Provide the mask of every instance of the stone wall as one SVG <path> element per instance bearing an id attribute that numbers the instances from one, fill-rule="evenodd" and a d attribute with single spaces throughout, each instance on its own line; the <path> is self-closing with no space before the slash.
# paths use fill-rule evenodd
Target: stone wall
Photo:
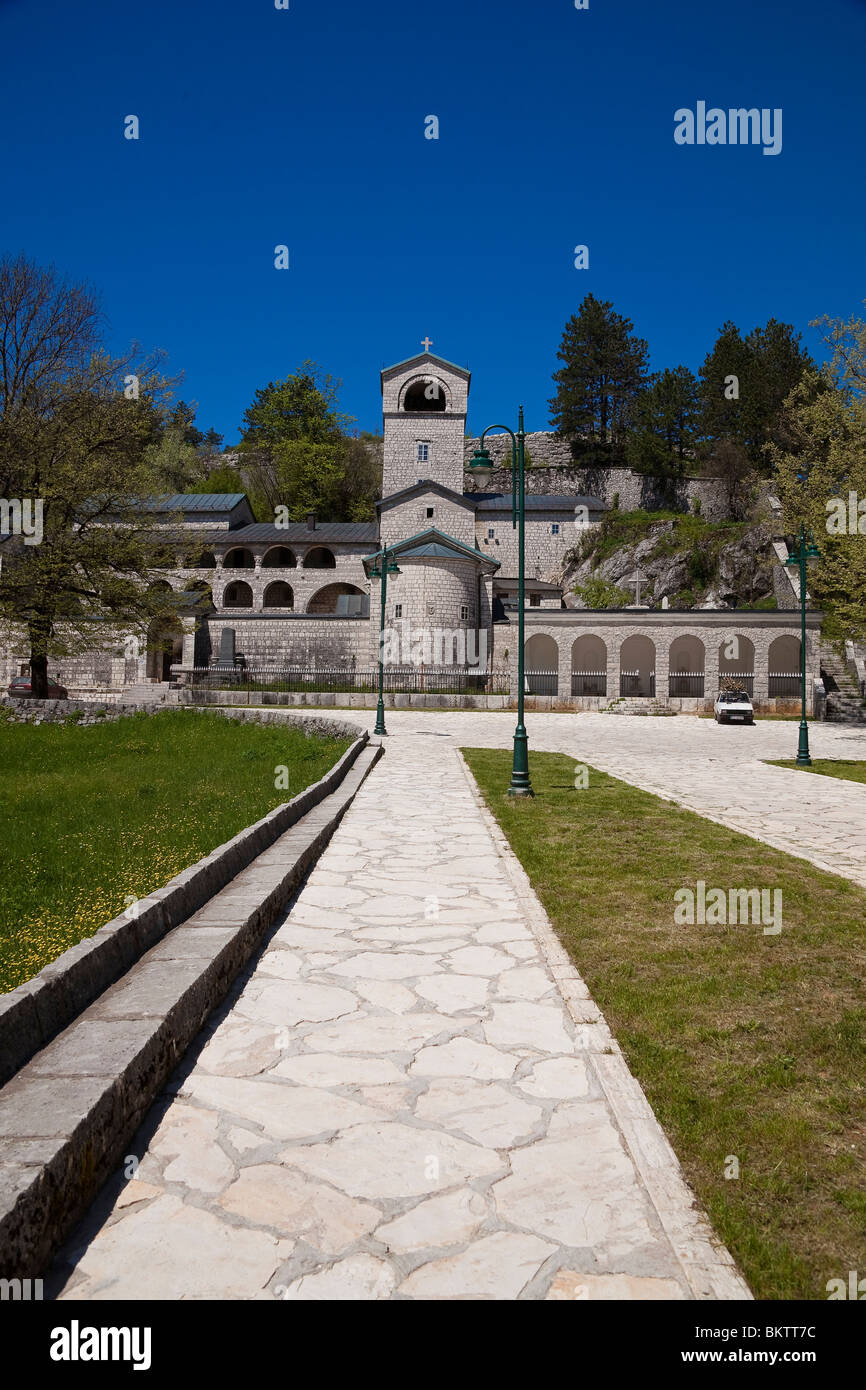
<path id="1" fill-rule="evenodd" d="M 479 605 L 479 580 L 475 563 L 470 560 L 449 560 L 446 565 L 436 558 L 407 560 L 400 558 L 400 575 L 388 578 L 385 625 L 401 634 L 401 655 L 405 644 L 402 634 L 408 634 L 406 640 L 411 642 L 412 636 L 438 630 L 461 630 L 467 633 L 466 642 L 470 643 L 469 635 L 487 627 L 489 598 L 483 590 Z M 378 653 L 380 606 L 377 580 L 371 611 L 371 640 L 373 653 Z M 395 664 L 405 664 L 407 657 L 403 656 Z M 463 607 L 467 610 L 465 617 L 460 614 Z"/>
<path id="2" fill-rule="evenodd" d="M 219 656 L 222 629 L 228 627 L 234 629 L 236 654 L 244 656 L 248 668 L 296 666 L 324 669 L 330 667 L 345 668 L 354 664 L 364 669 L 371 661 L 370 620 L 361 618 L 292 615 L 255 617 L 240 612 L 213 616 L 207 620 L 211 657 Z"/>
<path id="3" fill-rule="evenodd" d="M 575 511 L 569 510 L 544 512 L 543 518 L 527 514 L 525 524 L 525 572 L 527 577 L 559 583 L 566 553 L 578 543 L 586 528 L 576 526 Z M 518 530 L 512 527 L 510 511 L 503 514 L 479 514 L 477 529 L 478 545 L 483 553 L 501 565 L 496 578 L 515 578 L 518 570 Z M 552 530 L 554 524 L 560 528 L 556 535 Z M 487 535 L 492 529 L 494 537 Z"/>
<path id="4" fill-rule="evenodd" d="M 780 637 L 799 639 L 799 624 L 794 615 L 701 612 L 657 614 L 625 609 L 617 613 L 563 612 L 547 615 L 541 610 L 526 611 L 527 669 L 553 669 L 535 653 L 540 644 L 528 645 L 535 636 L 551 639 L 555 645 L 555 661 L 558 674 L 558 693 L 561 698 L 571 697 L 572 648 L 579 638 L 590 635 L 604 642 L 606 650 L 607 701 L 619 698 L 622 647 L 630 637 L 650 639 L 649 669 L 655 671 L 655 691 L 661 704 L 668 700 L 670 670 L 683 670 L 681 661 L 671 658 L 673 644 L 695 646 L 695 638 L 703 646 L 703 662 L 687 669 L 705 671 L 703 706 L 712 706 L 722 673 L 753 672 L 755 706 L 767 707 L 769 700 L 768 679 L 770 670 L 788 672 L 790 665 L 783 643 L 776 647 L 771 660 L 770 646 Z M 807 614 L 806 687 L 811 691 L 820 674 L 819 652 L 821 613 Z M 517 685 L 517 615 L 509 615 L 507 624 L 497 624 L 494 664 L 498 666 L 504 647 L 508 647 L 513 690 Z M 627 661 L 623 669 L 639 670 L 643 663 L 641 659 Z"/>
<path id="5" fill-rule="evenodd" d="M 435 492 L 421 494 L 393 507 L 381 511 L 381 532 L 383 544 L 391 545 L 431 528 L 435 528 L 471 547 L 475 546 L 476 526 L 474 511 L 471 506 L 462 505 Z M 428 509 L 433 511 L 432 517 L 427 515 Z"/>
<path id="6" fill-rule="evenodd" d="M 692 509 L 694 499 L 700 499 L 702 515 L 713 521 L 726 519 L 729 513 L 726 486 L 721 479 L 687 477 L 670 486 L 661 478 L 636 473 L 627 468 L 581 468 L 575 464 L 569 444 L 551 431 L 527 434 L 526 444 L 533 466 L 526 473 L 526 493 L 597 496 L 610 509 L 618 492 L 620 510 Z M 467 467 L 478 442 L 477 438 L 466 437 L 463 457 L 467 466 L 463 484 L 463 491 L 511 492 L 510 441 L 506 436 L 488 436 L 486 444 L 494 461 L 508 460 L 508 466 L 496 470 L 490 480 L 480 485 Z"/>

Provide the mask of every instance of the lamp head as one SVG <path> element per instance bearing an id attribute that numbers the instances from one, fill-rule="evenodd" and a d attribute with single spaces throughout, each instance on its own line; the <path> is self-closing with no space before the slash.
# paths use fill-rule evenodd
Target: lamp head
<path id="1" fill-rule="evenodd" d="M 489 480 L 494 469 L 494 465 L 488 450 L 482 443 L 476 449 L 468 467 L 473 475 L 483 481 Z"/>

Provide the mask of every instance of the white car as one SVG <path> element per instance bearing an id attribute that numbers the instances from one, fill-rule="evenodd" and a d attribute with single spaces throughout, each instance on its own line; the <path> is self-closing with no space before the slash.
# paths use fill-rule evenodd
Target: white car
<path id="1" fill-rule="evenodd" d="M 751 699 L 747 692 L 743 690 L 732 691 L 726 690 L 718 693 L 714 706 L 714 715 L 717 723 L 738 722 L 749 724 L 754 724 L 754 712 Z"/>

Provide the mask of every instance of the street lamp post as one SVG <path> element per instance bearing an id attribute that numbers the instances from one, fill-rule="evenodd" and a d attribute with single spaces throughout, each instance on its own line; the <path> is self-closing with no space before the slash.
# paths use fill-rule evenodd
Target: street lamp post
<path id="1" fill-rule="evenodd" d="M 801 521 L 797 545 L 785 562 L 788 567 L 799 567 L 801 623 L 801 715 L 796 763 L 802 766 L 811 766 L 812 762 L 809 751 L 806 697 L 806 578 L 807 564 L 820 557 L 820 551 L 814 543 L 814 538 L 810 532 L 808 544 L 804 525 Z"/>
<path id="2" fill-rule="evenodd" d="M 519 409 L 519 426 L 517 435 L 506 425 L 493 425 L 484 430 L 469 466 L 474 476 L 487 480 L 494 469 L 489 452 L 484 445 L 485 436 L 493 430 L 502 430 L 510 436 L 512 443 L 512 525 L 518 531 L 518 720 L 514 735 L 512 776 L 508 794 L 515 796 L 533 796 L 529 773 L 528 752 L 528 739 L 524 721 L 524 639 L 525 617 L 525 561 L 524 548 L 525 526 L 525 444 L 524 414 L 522 405 Z"/>
<path id="3" fill-rule="evenodd" d="M 376 720 L 373 733 L 377 735 L 386 735 L 383 694 L 384 684 L 383 656 L 385 628 L 385 615 L 387 580 L 388 574 L 399 574 L 400 570 L 395 561 L 389 558 L 387 547 L 383 547 L 373 566 L 368 572 L 368 578 L 380 578 L 380 620 L 378 674 L 378 695 Z"/>

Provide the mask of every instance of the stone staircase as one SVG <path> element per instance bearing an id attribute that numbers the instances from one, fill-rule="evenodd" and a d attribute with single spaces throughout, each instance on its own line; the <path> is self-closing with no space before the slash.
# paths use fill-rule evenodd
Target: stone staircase
<path id="1" fill-rule="evenodd" d="M 820 664 L 826 692 L 826 718 L 828 722 L 849 723 L 866 723 L 866 704 L 860 694 L 857 680 L 850 667 L 836 649 L 827 644 L 822 644 L 820 651 Z"/>

